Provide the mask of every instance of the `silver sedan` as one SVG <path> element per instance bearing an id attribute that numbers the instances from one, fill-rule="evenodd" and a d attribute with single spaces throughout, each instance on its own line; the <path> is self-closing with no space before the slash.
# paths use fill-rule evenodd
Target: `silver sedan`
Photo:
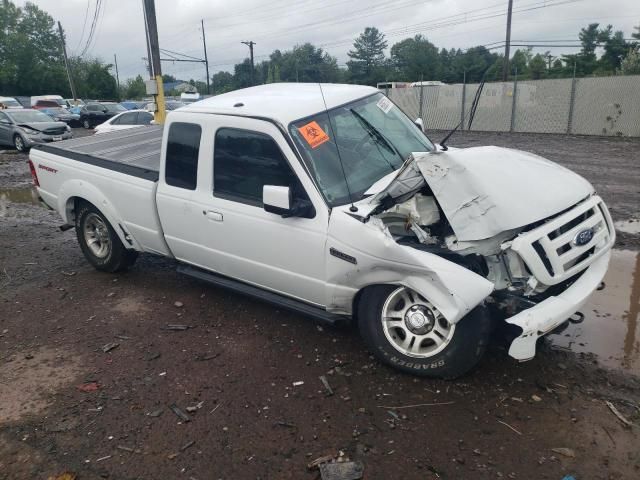
<path id="1" fill-rule="evenodd" d="M 9 109 L 0 111 L 0 145 L 10 145 L 21 151 L 27 150 L 34 145 L 40 143 L 46 143 L 69 139 L 73 136 L 70 128 L 64 122 L 54 121 L 47 115 L 39 111 L 31 109 Z"/>

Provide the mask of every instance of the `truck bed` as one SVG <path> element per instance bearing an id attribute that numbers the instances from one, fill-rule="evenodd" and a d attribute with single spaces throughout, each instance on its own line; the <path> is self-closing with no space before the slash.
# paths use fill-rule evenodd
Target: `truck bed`
<path id="1" fill-rule="evenodd" d="M 163 127 L 153 125 L 71 139 L 53 144 L 44 144 L 35 146 L 34 148 L 60 156 L 83 162 L 156 182 L 159 176 L 160 161 Z"/>

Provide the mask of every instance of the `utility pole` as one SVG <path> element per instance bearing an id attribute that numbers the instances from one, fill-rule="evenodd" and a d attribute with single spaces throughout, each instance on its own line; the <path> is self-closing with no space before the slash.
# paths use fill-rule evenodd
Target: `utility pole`
<path id="1" fill-rule="evenodd" d="M 205 63 L 206 72 L 207 84 L 207 94 L 210 94 L 210 88 L 209 67 L 207 53 L 205 34 L 203 19 L 201 19 L 202 32 L 203 42 L 204 53 Z"/>
<path id="2" fill-rule="evenodd" d="M 68 60 L 67 56 L 66 45 L 63 30 L 60 22 L 58 20 L 58 24 L 60 39 L 62 44 L 65 66 L 72 95 L 75 104 L 77 105 L 77 97 L 74 83 L 72 77 Z"/>
<path id="3" fill-rule="evenodd" d="M 246 45 L 249 47 L 250 51 L 251 72 L 250 78 L 251 86 L 255 85 L 254 84 L 254 57 L 253 48 L 256 43 L 252 41 L 242 41 L 241 43 Z"/>
<path id="4" fill-rule="evenodd" d="M 507 25 L 506 29 L 505 56 L 504 60 L 503 69 L 503 81 L 508 81 L 509 73 L 510 51 L 511 24 L 512 20 L 512 12 L 513 0 L 509 0 L 508 2 Z"/>
<path id="5" fill-rule="evenodd" d="M 164 95 L 162 75 L 160 51 L 159 46 L 154 0 L 144 0 L 144 5 L 145 15 L 148 34 L 148 40 L 151 57 L 151 63 L 156 85 L 156 91 L 155 96 L 156 104 L 155 121 L 160 124 L 164 123 L 166 116 L 166 109 Z"/>
<path id="6" fill-rule="evenodd" d="M 153 69 L 151 61 L 151 55 L 149 37 L 148 25 L 145 1 L 146 0 L 142 0 L 144 22 L 145 32 L 145 40 L 147 51 L 147 56 L 145 60 L 147 65 L 147 69 L 149 73 L 149 77 L 152 78 L 154 77 L 153 73 Z"/>
<path id="7" fill-rule="evenodd" d="M 119 78 L 119 74 L 118 70 L 117 57 L 115 53 L 114 56 L 114 61 L 116 76 L 117 85 L 118 91 L 118 96 L 119 94 L 120 87 Z"/>

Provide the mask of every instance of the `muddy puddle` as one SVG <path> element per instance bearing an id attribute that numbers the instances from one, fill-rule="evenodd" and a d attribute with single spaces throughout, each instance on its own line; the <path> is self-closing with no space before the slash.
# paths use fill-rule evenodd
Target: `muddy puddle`
<path id="1" fill-rule="evenodd" d="M 582 324 L 572 324 L 563 332 L 558 335 L 550 335 L 549 338 L 555 347 L 570 350 L 577 353 L 586 352 L 597 354 L 600 364 L 606 367 L 620 369 L 640 376 L 640 330 L 638 326 L 640 319 L 640 252 L 627 250 L 614 250 L 609 269 L 604 281 L 606 285 L 604 290 L 594 292 L 588 302 L 581 310 L 586 315 Z"/>
<path id="2" fill-rule="evenodd" d="M 0 202 L 24 203 L 27 204 L 39 205 L 38 198 L 37 194 L 34 188 L 30 187 L 25 187 L 21 188 L 12 188 L 6 189 L 0 188 Z"/>
<path id="3" fill-rule="evenodd" d="M 632 234 L 640 234 L 640 219 L 628 219 L 630 220 L 616 221 L 615 224 L 615 228 L 617 231 Z"/>

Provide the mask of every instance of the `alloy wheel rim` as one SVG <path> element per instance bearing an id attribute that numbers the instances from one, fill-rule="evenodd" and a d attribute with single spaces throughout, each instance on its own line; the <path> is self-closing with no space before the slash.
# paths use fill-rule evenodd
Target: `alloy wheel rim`
<path id="1" fill-rule="evenodd" d="M 450 323 L 429 301 L 417 293 L 405 287 L 400 287 L 391 293 L 383 305 L 381 319 L 384 333 L 388 341 L 396 350 L 404 355 L 416 358 L 429 358 L 442 351 L 450 343 L 455 331 L 455 324 Z"/>
<path id="2" fill-rule="evenodd" d="M 85 241 L 92 254 L 99 258 L 104 258 L 108 256 L 111 248 L 111 242 L 107 225 L 105 223 L 96 213 L 90 213 L 85 220 L 83 231 Z"/>

